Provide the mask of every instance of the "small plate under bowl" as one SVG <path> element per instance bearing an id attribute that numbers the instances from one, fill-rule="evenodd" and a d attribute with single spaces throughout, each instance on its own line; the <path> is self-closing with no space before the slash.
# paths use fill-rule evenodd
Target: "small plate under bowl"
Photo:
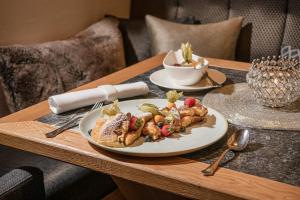
<path id="1" fill-rule="evenodd" d="M 207 71 L 209 78 L 205 75 L 197 84 L 188 86 L 184 86 L 178 85 L 171 81 L 171 79 L 167 78 L 168 76 L 164 68 L 155 72 L 153 72 L 150 76 L 150 81 L 154 84 L 164 88 L 178 90 L 186 92 L 191 92 L 209 89 L 215 87 L 210 79 L 211 79 L 218 83 L 219 84 L 223 84 L 226 80 L 226 75 L 223 73 L 217 70 L 213 69 L 207 69 Z"/>

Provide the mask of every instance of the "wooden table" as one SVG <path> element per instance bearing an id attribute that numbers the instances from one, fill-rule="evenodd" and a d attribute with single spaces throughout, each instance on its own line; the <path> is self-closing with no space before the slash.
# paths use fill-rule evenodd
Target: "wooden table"
<path id="1" fill-rule="evenodd" d="M 298 187 L 267 179 L 223 168 L 221 168 L 213 177 L 205 177 L 199 172 L 207 166 L 207 164 L 180 157 L 162 158 L 155 158 L 150 159 L 129 157 L 110 153 L 92 146 L 83 138 L 78 134 L 68 131 L 60 135 L 55 138 L 49 139 L 44 136 L 45 131 L 53 129 L 51 126 L 33 120 L 43 116 L 50 112 L 47 102 L 45 101 L 0 119 L 0 144 L 9 146 L 49 157 L 102 172 L 112 175 L 120 190 L 127 199 L 153 199 L 159 195 L 164 199 L 174 199 L 171 193 L 184 197 L 198 199 L 300 199 L 300 188 Z M 95 87 L 102 84 L 116 84 L 127 80 L 137 75 L 141 74 L 161 65 L 164 54 L 161 54 L 90 83 L 75 89 L 80 90 Z M 248 71 L 250 64 L 239 62 L 208 58 L 210 65 L 220 67 Z M 23 121 L 28 121 L 25 126 Z M 161 189 L 167 191 L 162 193 Z"/>

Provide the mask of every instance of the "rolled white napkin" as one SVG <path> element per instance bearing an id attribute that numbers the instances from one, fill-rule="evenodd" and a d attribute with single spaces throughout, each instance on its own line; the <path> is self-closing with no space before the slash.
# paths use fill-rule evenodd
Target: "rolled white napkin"
<path id="1" fill-rule="evenodd" d="M 57 114 L 78 108 L 83 107 L 94 104 L 99 101 L 112 101 L 116 99 L 126 98 L 140 95 L 144 95 L 149 92 L 149 88 L 145 82 L 137 82 L 135 83 L 124 84 L 116 85 L 103 85 L 93 89 L 89 89 L 80 91 L 72 92 L 51 96 L 48 100 L 49 106 L 52 112 Z"/>

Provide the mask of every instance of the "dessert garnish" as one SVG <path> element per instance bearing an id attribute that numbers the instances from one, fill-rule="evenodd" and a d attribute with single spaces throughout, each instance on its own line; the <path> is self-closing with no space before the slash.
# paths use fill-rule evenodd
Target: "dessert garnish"
<path id="1" fill-rule="evenodd" d="M 164 125 L 161 129 L 161 132 L 163 136 L 167 137 L 171 135 L 173 130 L 172 129 L 169 124 Z"/>
<path id="2" fill-rule="evenodd" d="M 193 67 L 195 68 L 200 67 L 204 65 L 205 59 L 203 57 L 199 57 L 197 60 L 193 60 L 193 54 L 192 45 L 188 42 L 186 43 L 182 43 L 181 45 L 181 49 L 183 61 L 182 63 L 175 63 L 174 66 L 183 67 Z"/>
<path id="3" fill-rule="evenodd" d="M 104 115 L 113 116 L 120 112 L 120 110 L 118 104 L 118 100 L 115 100 L 111 106 L 112 107 L 106 108 L 101 109 L 101 115 Z"/>
<path id="4" fill-rule="evenodd" d="M 198 99 L 191 97 L 187 97 L 184 101 L 184 105 L 177 107 L 176 102 L 183 94 L 171 89 L 166 95 L 168 102 L 165 107 L 161 108 L 153 104 L 148 103 L 144 103 L 139 106 L 139 110 L 143 113 L 134 116 L 132 113 L 122 113 L 118 105 L 118 101 L 115 101 L 110 107 L 102 109 L 101 114 L 101 118 L 97 120 L 96 125 L 91 134 L 93 139 L 98 143 L 113 147 L 125 147 L 134 143 L 137 139 L 142 137 L 145 142 L 153 142 L 165 137 L 168 137 L 176 133 L 178 134 L 185 131 L 185 128 L 195 123 L 202 121 L 207 116 L 207 109 L 202 105 Z"/>
<path id="5" fill-rule="evenodd" d="M 189 107 L 193 107 L 194 106 L 196 102 L 195 98 L 189 97 L 185 99 L 184 104 L 185 105 Z"/>
<path id="6" fill-rule="evenodd" d="M 129 129 L 132 130 L 138 130 L 142 123 L 142 119 L 135 116 L 133 116 L 130 118 L 130 122 Z"/>
<path id="7" fill-rule="evenodd" d="M 188 42 L 186 43 L 182 43 L 181 46 L 182 56 L 184 60 L 182 64 L 183 65 L 189 65 L 191 64 L 193 60 L 192 59 L 192 55 L 193 53 L 191 44 Z"/>
<path id="8" fill-rule="evenodd" d="M 139 106 L 139 110 L 141 110 L 143 112 L 149 112 L 153 114 L 154 115 L 160 114 L 158 107 L 152 104 L 148 103 L 144 103 Z"/>

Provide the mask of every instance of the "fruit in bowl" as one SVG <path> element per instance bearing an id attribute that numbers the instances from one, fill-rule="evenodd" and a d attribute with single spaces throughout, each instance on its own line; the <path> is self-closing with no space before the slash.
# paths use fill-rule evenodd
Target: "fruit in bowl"
<path id="1" fill-rule="evenodd" d="M 193 85 L 200 81 L 200 80 L 206 72 L 206 71 L 208 67 L 208 61 L 202 57 L 195 55 L 192 50 L 191 44 L 188 43 L 184 44 L 184 42 L 181 46 L 181 49 L 174 51 L 173 50 L 169 51 L 163 61 L 163 65 L 169 77 L 175 84 L 185 86 L 189 85 Z"/>

